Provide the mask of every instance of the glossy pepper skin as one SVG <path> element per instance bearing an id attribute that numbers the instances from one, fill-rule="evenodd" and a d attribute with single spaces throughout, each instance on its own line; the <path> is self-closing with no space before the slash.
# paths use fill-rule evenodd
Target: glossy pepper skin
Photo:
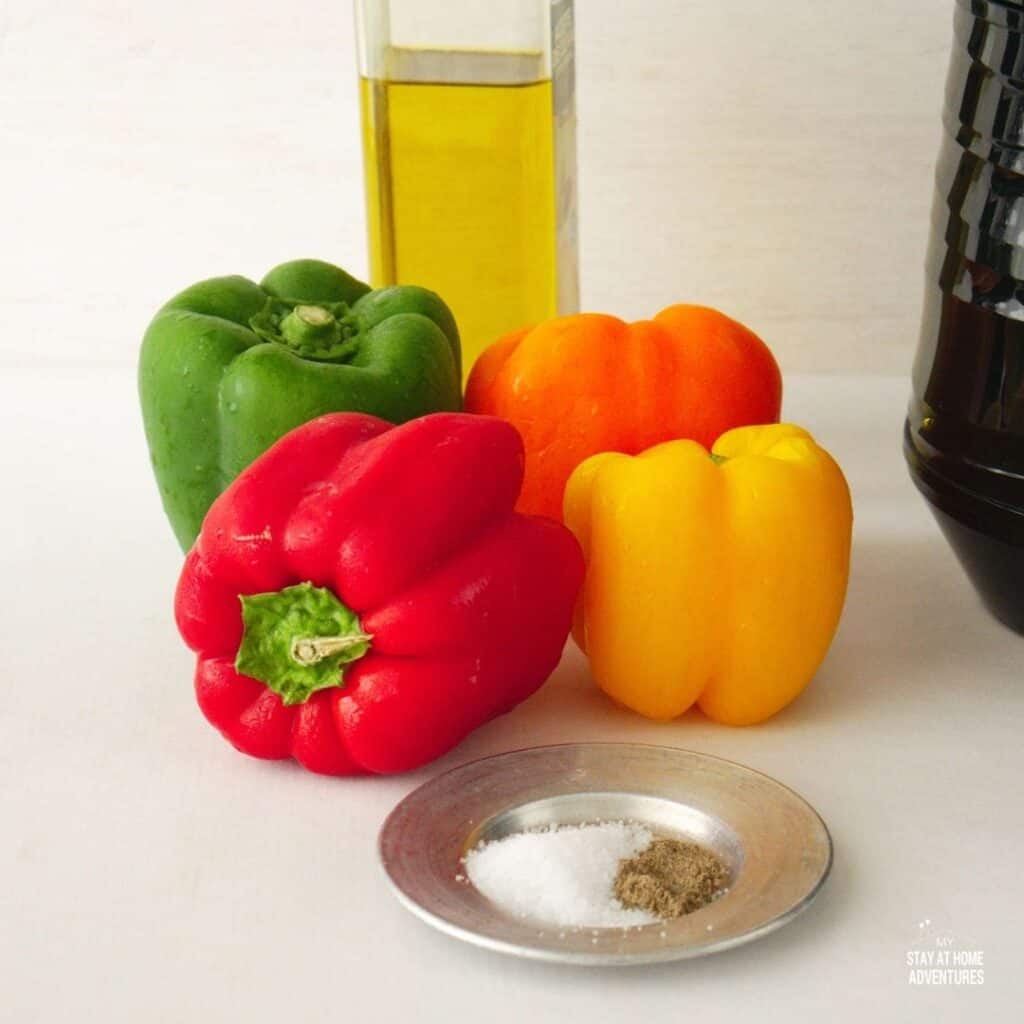
<path id="1" fill-rule="evenodd" d="M 636 454 L 663 441 L 687 437 L 709 447 L 724 431 L 741 425 L 776 422 L 781 404 L 781 375 L 769 348 L 752 331 L 715 310 L 690 304 L 666 307 L 652 319 L 630 323 L 602 314 L 581 314 L 552 319 L 499 340 L 478 357 L 466 386 L 466 410 L 506 418 L 520 430 L 526 445 L 526 477 L 519 510 L 560 518 L 565 485 L 573 469 L 588 456 L 608 451 Z"/>
<path id="2" fill-rule="evenodd" d="M 784 424 L 734 429 L 717 440 L 711 454 L 692 441 L 667 442 L 634 457 L 606 453 L 588 459 L 573 474 L 565 494 L 565 521 L 582 543 L 588 570 L 573 629 L 577 641 L 587 654 L 596 683 L 619 702 L 654 720 L 673 719 L 696 703 L 712 720 L 733 725 L 753 724 L 772 716 L 802 692 L 825 657 L 840 618 L 848 579 L 852 524 L 850 492 L 838 464 L 800 427 Z"/>
<path id="3" fill-rule="evenodd" d="M 243 472 L 212 505 L 194 549 L 188 554 L 176 594 L 176 619 L 185 642 L 198 654 L 194 688 L 204 716 L 241 751 L 260 758 L 293 758 L 311 771 L 335 775 L 396 772 L 417 767 L 445 753 L 483 722 L 514 707 L 542 684 L 560 659 L 583 573 L 582 555 L 572 534 L 559 523 L 512 512 L 522 480 L 523 446 L 513 427 L 496 419 L 458 414 L 434 414 L 397 427 L 366 415 L 333 413 L 291 431 Z"/>
<path id="4" fill-rule="evenodd" d="M 215 278 L 195 284 L 170 300 L 152 320 L 142 343 L 138 378 L 144 424 L 152 462 L 167 515 L 183 550 L 192 545 L 210 503 L 238 473 L 290 429 L 331 411 L 358 411 L 399 423 L 432 412 L 461 409 L 460 339 L 451 313 L 437 294 L 415 286 L 397 286 L 374 291 L 336 266 L 316 260 L 300 260 L 277 266 L 258 284 L 240 276 Z"/>

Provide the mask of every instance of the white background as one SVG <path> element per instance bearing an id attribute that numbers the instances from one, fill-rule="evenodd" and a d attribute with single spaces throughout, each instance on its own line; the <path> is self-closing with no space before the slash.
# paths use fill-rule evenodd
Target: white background
<path id="1" fill-rule="evenodd" d="M 583 306 L 636 319 L 678 300 L 717 305 L 768 339 L 786 372 L 843 370 L 900 373 L 908 368 L 917 335 L 924 247 L 952 13 L 950 0 L 826 1 L 817 0 L 579 0 L 577 40 L 582 294 Z M 204 276 L 238 272 L 257 277 L 281 260 L 316 254 L 362 273 L 366 269 L 352 18 L 348 0 L 5 0 L 0 0 L 0 301 L 19 310 L 21 330 L 0 332 L 4 361 L 130 366 L 141 331 L 155 307 L 182 287 Z"/>
<path id="2" fill-rule="evenodd" d="M 439 764 L 397 779 L 328 780 L 239 757 L 200 719 L 190 688 L 191 659 L 174 632 L 169 603 L 180 561 L 147 467 L 132 378 L 138 339 L 157 304 L 206 274 L 262 271 L 283 259 L 316 254 L 364 270 L 363 219 L 350 12 L 344 0 L 139 0 L 127 2 L 0 0 L 0 428 L 5 488 L 0 508 L 0 1020 L 35 1022 L 524 1021 L 940 1021 L 1016 1019 L 1024 961 L 1020 936 L 1022 642 L 984 614 L 907 477 L 898 448 L 907 372 L 917 332 L 922 260 L 952 9 L 945 0 L 828 3 L 811 0 L 578 1 L 582 288 L 586 306 L 634 317 L 681 299 L 716 304 L 754 326 L 774 347 L 788 379 L 785 415 L 810 427 L 847 470 L 858 516 L 848 606 L 833 650 L 809 692 L 769 724 L 744 731 L 718 728 L 693 715 L 663 726 L 622 713 L 594 691 L 572 647 L 549 686 L 510 715 L 487 725 Z M 634 971 L 579 971 L 518 962 L 464 947 L 414 921 L 391 899 L 373 853 L 377 828 L 397 799 L 438 770 L 516 746 L 590 739 L 665 743 L 729 757 L 776 776 L 808 797 L 829 823 L 836 841 L 836 869 L 820 900 L 798 921 L 756 945 L 702 961 Z M 985 952 L 984 988 L 915 990 L 907 984 L 906 957 L 922 920 Z"/>

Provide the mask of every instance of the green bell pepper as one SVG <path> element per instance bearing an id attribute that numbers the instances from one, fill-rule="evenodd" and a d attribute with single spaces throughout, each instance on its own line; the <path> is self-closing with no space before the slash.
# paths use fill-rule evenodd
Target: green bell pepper
<path id="1" fill-rule="evenodd" d="M 301 259 L 272 269 L 259 285 L 239 275 L 201 281 L 174 297 L 156 315 L 143 338 L 139 366 L 139 387 L 146 437 L 165 510 L 183 550 L 192 545 L 211 502 L 245 467 L 288 431 L 327 412 L 346 411 L 364 412 L 397 423 L 437 411 L 458 411 L 461 407 L 461 364 L 458 331 L 451 312 L 436 293 L 412 285 L 373 290 L 330 263 Z"/>

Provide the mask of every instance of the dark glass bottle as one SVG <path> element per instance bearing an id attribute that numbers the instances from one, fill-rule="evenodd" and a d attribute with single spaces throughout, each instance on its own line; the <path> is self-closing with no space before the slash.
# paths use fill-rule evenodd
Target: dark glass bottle
<path id="1" fill-rule="evenodd" d="M 1010 627 L 1024 634 L 1024 3 L 1007 0 L 958 0 L 955 18 L 955 41 L 947 85 L 944 137 L 939 158 L 921 338 L 913 372 L 913 391 L 903 439 L 912 478 L 931 504 L 940 525 L 988 608 Z"/>

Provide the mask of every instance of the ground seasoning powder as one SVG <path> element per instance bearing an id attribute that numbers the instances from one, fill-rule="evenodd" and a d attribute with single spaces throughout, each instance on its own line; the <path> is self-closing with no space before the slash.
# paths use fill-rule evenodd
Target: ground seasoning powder
<path id="1" fill-rule="evenodd" d="M 711 853 L 695 843 L 665 838 L 654 840 L 637 854 L 621 861 L 614 882 L 614 895 L 623 907 L 645 911 L 662 920 L 675 918 L 699 909 L 714 899 L 727 883 L 729 874 L 723 864 Z"/>
<path id="2" fill-rule="evenodd" d="M 728 869 L 709 851 L 690 841 L 654 837 L 647 828 L 637 823 L 617 821 L 572 825 L 553 825 L 510 835 L 478 845 L 463 858 L 467 876 L 460 876 L 509 914 L 565 928 L 637 927 L 675 918 L 699 909 L 717 896 L 728 882 Z"/>

